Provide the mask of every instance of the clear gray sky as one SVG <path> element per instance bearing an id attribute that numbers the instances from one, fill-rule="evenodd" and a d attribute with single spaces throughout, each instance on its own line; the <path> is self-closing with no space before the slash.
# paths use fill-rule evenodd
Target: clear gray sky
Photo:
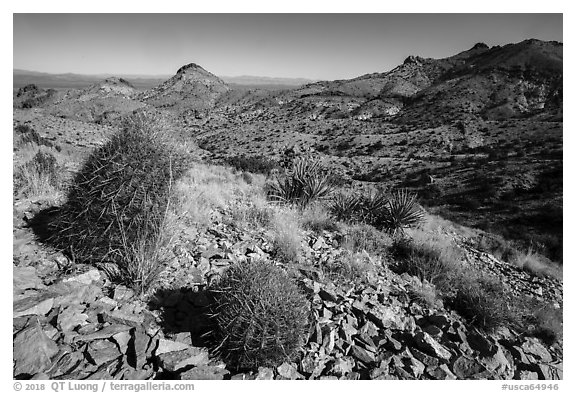
<path id="1" fill-rule="evenodd" d="M 491 46 L 517 42 L 530 38 L 562 41 L 562 14 L 13 14 L 14 68 L 54 73 L 111 74 L 134 74 L 171 75 L 182 65 L 195 62 L 216 75 L 227 76 L 251 75 L 279 77 L 299 77 L 328 80 L 350 78 L 368 73 L 388 71 L 400 63 L 410 54 L 436 58 L 446 57 L 468 49 L 480 41 Z"/>

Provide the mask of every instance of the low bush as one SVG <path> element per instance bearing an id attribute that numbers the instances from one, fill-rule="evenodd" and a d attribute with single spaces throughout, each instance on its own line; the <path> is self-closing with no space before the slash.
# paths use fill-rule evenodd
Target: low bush
<path id="1" fill-rule="evenodd" d="M 15 168 L 13 181 L 14 191 L 15 195 L 22 195 L 26 197 L 45 197 L 57 195 L 62 185 L 61 183 L 60 166 L 53 154 L 39 150 L 32 158 L 31 160 Z"/>
<path id="2" fill-rule="evenodd" d="M 308 301 L 284 270 L 267 261 L 253 261 L 251 262 L 232 265 L 225 273 L 214 289 L 216 306 L 213 315 L 216 326 L 214 351 L 219 354 L 230 366 L 240 369 L 255 369 L 261 366 L 275 367 L 285 361 L 294 360 L 306 340 L 309 311 Z"/>
<path id="3" fill-rule="evenodd" d="M 338 224 L 331 216 L 322 205 L 318 204 L 314 204 L 309 206 L 304 210 L 302 212 L 301 219 L 301 223 L 304 229 L 312 230 L 316 233 L 320 233 L 324 230 L 334 232 L 340 228 Z"/>
<path id="4" fill-rule="evenodd" d="M 518 325 L 519 321 L 519 316 L 513 306 L 514 302 L 510 294 L 500 282 L 494 278 L 483 277 L 479 275 L 465 276 L 461 275 L 457 279 L 453 279 L 451 283 L 454 289 L 453 294 L 447 298 L 447 304 L 473 325 L 486 331 L 493 331 L 500 326 L 513 325 Z"/>
<path id="5" fill-rule="evenodd" d="M 272 231 L 273 255 L 279 260 L 290 263 L 300 261 L 302 252 L 302 242 L 303 240 L 298 218 L 296 212 L 287 209 L 277 211 L 273 217 L 271 225 Z"/>
<path id="6" fill-rule="evenodd" d="M 254 173 L 258 173 L 268 175 L 275 169 L 279 168 L 279 164 L 275 161 L 264 157 L 256 156 L 246 156 L 243 155 L 231 157 L 226 160 L 226 163 L 231 166 L 238 170 L 243 171 Z"/>
<path id="7" fill-rule="evenodd" d="M 426 280 L 441 289 L 449 289 L 451 280 L 458 275 L 460 266 L 456 251 L 453 246 L 439 243 L 424 241 L 415 241 L 411 239 L 403 238 L 395 240 L 390 251 L 395 260 L 391 265 L 391 269 L 399 274 L 405 273 L 417 277 L 422 281 Z"/>
<path id="8" fill-rule="evenodd" d="M 344 248 L 354 252 L 360 252 L 364 250 L 373 255 L 386 255 L 392 245 L 392 239 L 386 234 L 369 225 L 363 224 L 356 224 L 345 228 L 341 237 L 340 242 Z"/>

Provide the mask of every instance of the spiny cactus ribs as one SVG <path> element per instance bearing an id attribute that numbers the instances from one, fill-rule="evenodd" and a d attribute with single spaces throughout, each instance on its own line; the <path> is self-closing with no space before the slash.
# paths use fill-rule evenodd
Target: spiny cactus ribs
<path id="1" fill-rule="evenodd" d="M 260 366 L 276 366 L 282 362 L 293 358 L 304 343 L 309 311 L 309 304 L 305 297 L 290 279 L 285 271 L 268 261 L 254 261 L 249 263 L 236 264 L 230 267 L 219 282 L 216 289 L 216 308 L 213 316 L 217 326 L 215 333 L 217 345 L 214 350 L 236 368 L 256 368 Z"/>

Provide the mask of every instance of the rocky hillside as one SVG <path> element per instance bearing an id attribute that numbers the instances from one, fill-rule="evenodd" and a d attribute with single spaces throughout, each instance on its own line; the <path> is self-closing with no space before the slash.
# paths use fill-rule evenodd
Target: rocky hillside
<path id="1" fill-rule="evenodd" d="M 229 88 L 222 80 L 217 77 L 196 64 L 190 63 L 180 68 L 174 76 L 159 86 L 149 91 L 144 92 L 139 98 L 143 101 L 157 108 L 166 108 L 175 109 L 179 111 L 192 111 L 196 110 L 200 113 L 212 107 L 219 96 L 227 92 Z"/>

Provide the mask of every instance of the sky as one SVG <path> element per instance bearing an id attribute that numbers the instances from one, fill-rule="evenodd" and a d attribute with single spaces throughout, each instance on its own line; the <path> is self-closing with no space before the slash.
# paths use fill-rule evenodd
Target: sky
<path id="1" fill-rule="evenodd" d="M 351 78 L 368 73 L 388 71 L 401 63 L 409 55 L 437 58 L 447 57 L 468 49 L 480 41 L 492 46 L 518 42 L 529 38 L 562 41 L 562 14 L 13 14 L 13 68 L 53 73 L 173 75 L 180 66 L 192 62 L 219 76 L 234 76 L 249 75 L 330 80 Z"/>

